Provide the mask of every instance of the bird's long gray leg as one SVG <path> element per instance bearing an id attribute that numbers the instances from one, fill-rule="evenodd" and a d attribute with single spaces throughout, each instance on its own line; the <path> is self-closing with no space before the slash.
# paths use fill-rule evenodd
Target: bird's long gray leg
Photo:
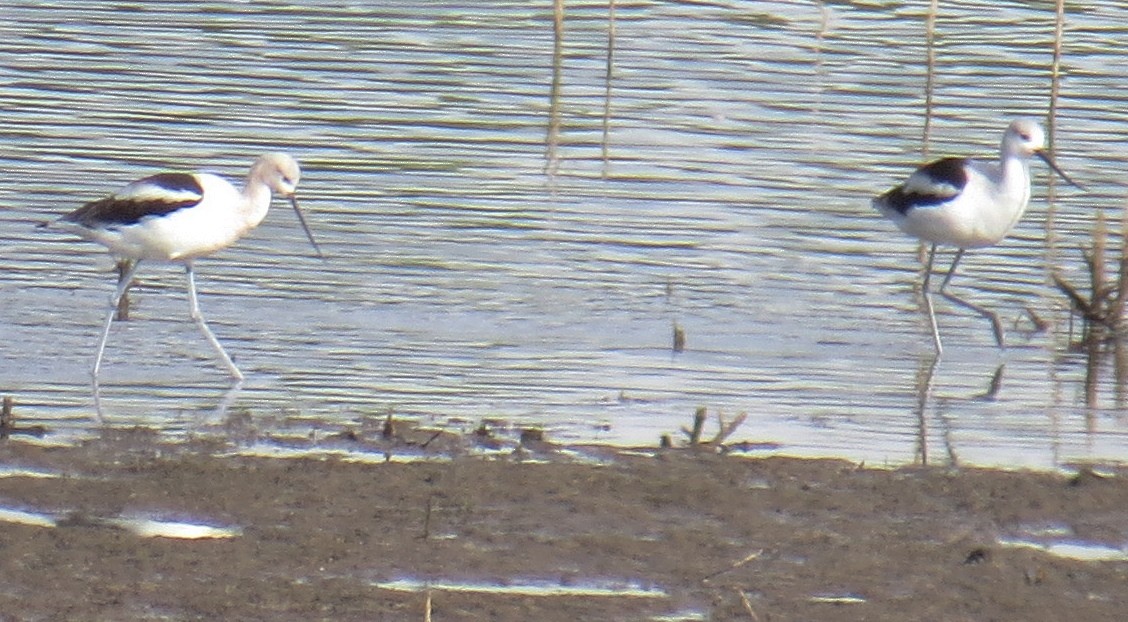
<path id="1" fill-rule="evenodd" d="M 128 320 L 130 304 L 129 291 L 131 285 L 126 285 L 121 296 L 119 298 L 115 320 L 120 321 L 124 321 Z M 119 280 L 118 285 L 120 288 L 125 280 L 126 275 L 135 261 L 131 259 L 119 259 L 116 264 L 116 269 L 119 275 Z"/>
<path id="2" fill-rule="evenodd" d="M 190 316 L 196 323 L 200 330 L 211 345 L 232 377 L 240 381 L 244 379 L 243 375 L 233 362 L 208 326 L 204 317 L 200 310 L 198 302 L 192 262 L 185 263 L 187 277 L 190 308 Z"/>
<path id="3" fill-rule="evenodd" d="M 943 349 L 939 333 L 930 291 L 930 282 L 937 245 L 933 244 L 931 247 L 925 271 L 922 287 L 922 293 L 932 332 L 935 347 L 938 357 L 943 354 Z"/>
<path id="4" fill-rule="evenodd" d="M 987 319 L 991 322 L 997 345 L 1000 349 L 1005 348 L 1004 333 L 1004 328 L 997 314 L 989 309 L 973 303 L 945 290 L 953 276 L 957 266 L 965 251 L 962 247 L 957 253 L 950 268 L 941 285 L 939 293 L 947 299 L 972 311 Z"/>
<path id="5" fill-rule="evenodd" d="M 98 378 L 105 348 L 111 326 L 118 312 L 120 302 L 125 293 L 129 289 L 141 260 L 134 260 L 124 266 L 115 292 L 111 299 L 110 310 L 105 321 L 103 331 L 96 350 L 92 372 L 95 395 L 97 396 L 98 388 Z"/>

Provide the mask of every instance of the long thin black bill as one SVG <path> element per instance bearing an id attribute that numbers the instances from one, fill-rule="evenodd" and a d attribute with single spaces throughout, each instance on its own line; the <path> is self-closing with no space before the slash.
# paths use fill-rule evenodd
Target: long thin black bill
<path id="1" fill-rule="evenodd" d="M 1070 184 L 1082 190 L 1088 190 L 1085 186 L 1076 182 L 1063 172 L 1048 155 L 1041 151 L 1037 151 L 1036 154 L 1055 172 L 1063 179 Z"/>
<path id="2" fill-rule="evenodd" d="M 323 258 L 322 252 L 319 246 L 315 240 L 299 207 L 295 196 L 291 195 L 289 198 L 292 205 L 302 227 L 316 253 L 319 258 Z"/>

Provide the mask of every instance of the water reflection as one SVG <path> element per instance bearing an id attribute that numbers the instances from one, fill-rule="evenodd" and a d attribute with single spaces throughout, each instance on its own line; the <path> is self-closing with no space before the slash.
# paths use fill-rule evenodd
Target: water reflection
<path id="1" fill-rule="evenodd" d="M 1002 385 L 1005 363 L 1000 363 L 988 380 L 985 390 L 962 396 L 946 395 L 938 398 L 933 395 L 933 385 L 936 372 L 941 360 L 939 356 L 927 356 L 922 358 L 915 381 L 915 392 L 917 397 L 916 416 L 919 426 L 916 456 L 917 463 L 925 466 L 936 463 L 930 452 L 930 421 L 935 420 L 940 425 L 939 438 L 946 459 L 940 463 L 957 467 L 960 463 L 958 452 L 958 444 L 952 437 L 953 428 L 950 413 L 953 407 L 958 410 L 960 402 L 981 401 L 995 401 Z"/>
<path id="2" fill-rule="evenodd" d="M 1123 337 L 1117 336 L 1110 339 L 1087 341 L 1078 349 L 1085 355 L 1085 373 L 1083 387 L 1084 402 L 1088 411 L 1094 415 L 1105 409 L 1121 411 L 1125 408 L 1126 385 L 1128 387 L 1128 348 Z M 1102 407 L 1102 393 L 1110 387 L 1112 392 L 1111 403 Z"/>
<path id="3" fill-rule="evenodd" d="M 130 310 L 105 371 L 109 425 L 151 425 L 175 436 L 224 404 L 253 419 L 300 411 L 307 420 L 340 427 L 379 411 L 455 428 L 488 417 L 542 427 L 551 439 L 653 444 L 685 423 L 696 409 L 747 414 L 747 440 L 776 442 L 788 453 L 898 463 L 956 454 L 963 463 L 1051 466 L 1072 460 L 1122 457 L 1128 449 L 1121 388 L 1106 368 L 1089 381 L 1087 353 L 1068 351 L 1062 337 L 1068 311 L 1046 277 L 1052 259 L 1070 280 L 1085 270 L 1045 251 L 1046 180 L 1039 174 L 1030 212 L 1005 245 L 967 259 L 969 295 L 1013 316 L 1029 307 L 1051 327 L 997 353 L 977 322 L 953 313 L 942 317 L 956 351 L 928 375 L 920 357 L 931 349 L 911 294 L 919 269 L 912 241 L 899 238 L 869 209 L 868 199 L 920 159 L 922 124 L 932 155 L 995 145 L 989 137 L 1006 118 L 1046 111 L 1046 74 L 1054 15 L 1042 5 L 943 5 L 936 17 L 933 71 L 927 71 L 926 26 L 919 11 L 850 3 L 618 4 L 612 21 L 606 5 L 570 4 L 557 31 L 549 7 L 504 1 L 457 5 L 356 3 L 307 9 L 253 3 L 228 7 L 217 22 L 213 6 L 190 1 L 139 12 L 95 2 L 40 3 L 8 2 L 0 29 L 0 134 L 5 142 L 0 185 L 0 294 L 0 390 L 15 395 L 27 423 L 48 425 L 64 440 L 94 434 L 88 384 L 89 344 L 104 308 L 90 292 L 107 286 L 111 264 L 94 250 L 44 241 L 31 226 L 127 181 L 170 166 L 206 163 L 225 175 L 241 174 L 247 155 L 283 148 L 307 163 L 302 187 L 330 262 L 302 257 L 305 239 L 280 217 L 208 262 L 198 285 L 211 324 L 238 355 L 249 382 L 231 400 L 182 312 L 178 269 L 152 268 Z M 1122 208 L 1121 169 L 1125 157 L 1118 93 L 1128 57 L 1106 34 L 1108 24 L 1128 21 L 1128 6 L 1096 1 L 1067 17 L 1056 134 L 1058 160 L 1094 187 L 1089 195 L 1055 197 L 1054 235 L 1063 249 L 1086 244 L 1095 211 Z M 975 400 L 1004 362 L 1006 378 L 993 401 Z M 672 325 L 685 334 L 684 351 L 670 357 Z"/>
<path id="4" fill-rule="evenodd" d="M 916 393 L 918 397 L 916 409 L 916 417 L 919 427 L 917 446 L 917 455 L 919 463 L 923 465 L 931 465 L 929 450 L 929 403 L 932 397 L 933 380 L 936 367 L 940 360 L 939 356 L 923 358 L 917 372 L 915 381 Z M 946 446 L 950 448 L 950 442 L 944 442 Z"/>

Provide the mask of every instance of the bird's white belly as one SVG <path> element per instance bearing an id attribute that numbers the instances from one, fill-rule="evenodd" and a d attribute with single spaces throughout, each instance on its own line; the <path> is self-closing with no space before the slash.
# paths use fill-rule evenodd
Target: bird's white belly
<path id="1" fill-rule="evenodd" d="M 994 245 L 1006 236 L 1024 213 L 1029 197 L 1028 192 L 1009 192 L 1001 194 L 976 185 L 969 185 L 962 193 L 946 203 L 930 206 L 916 206 L 898 223 L 903 231 L 927 241 L 962 248 L 979 248 Z"/>

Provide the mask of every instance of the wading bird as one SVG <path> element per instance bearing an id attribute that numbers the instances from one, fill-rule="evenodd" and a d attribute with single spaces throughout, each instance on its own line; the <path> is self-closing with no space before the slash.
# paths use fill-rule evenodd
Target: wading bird
<path id="1" fill-rule="evenodd" d="M 966 250 L 991 246 L 1003 239 L 1020 219 L 1027 207 L 1031 195 L 1030 157 L 1036 155 L 1071 185 L 1082 187 L 1067 176 L 1045 152 L 1045 134 L 1040 124 L 1033 119 L 1021 118 L 1012 122 L 1004 133 L 998 162 L 988 162 L 967 158 L 943 158 L 920 167 L 906 181 L 874 199 L 873 206 L 905 232 L 931 244 L 922 286 L 923 295 L 937 353 L 943 351 L 929 285 L 938 244 L 956 247 L 956 254 L 938 291 L 945 298 L 977 313 L 990 321 L 999 347 L 1004 347 L 1004 330 L 997 313 L 965 300 L 946 290 Z"/>

